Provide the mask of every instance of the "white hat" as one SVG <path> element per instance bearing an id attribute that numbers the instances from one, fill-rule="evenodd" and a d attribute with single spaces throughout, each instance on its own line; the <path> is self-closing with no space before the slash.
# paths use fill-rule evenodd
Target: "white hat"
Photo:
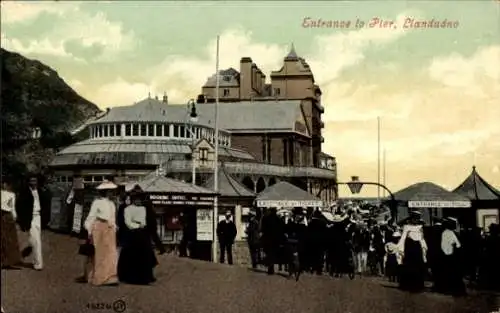
<path id="1" fill-rule="evenodd" d="M 118 186 L 112 182 L 106 180 L 101 183 L 101 184 L 96 187 L 97 190 L 103 190 L 116 189 Z"/>
<path id="2" fill-rule="evenodd" d="M 393 237 L 401 237 L 401 233 L 399 231 L 395 231 L 392 236 Z"/>
<path id="3" fill-rule="evenodd" d="M 457 223 L 458 221 L 456 218 L 452 217 L 446 217 L 445 219 L 449 221 Z"/>
<path id="4" fill-rule="evenodd" d="M 345 214 L 343 215 L 335 214 L 332 219 L 333 222 L 341 222 L 345 220 L 348 216 Z"/>
<path id="5" fill-rule="evenodd" d="M 138 186 L 140 187 L 138 183 L 134 182 L 130 182 L 125 185 L 125 192 L 129 192 L 131 191 Z"/>

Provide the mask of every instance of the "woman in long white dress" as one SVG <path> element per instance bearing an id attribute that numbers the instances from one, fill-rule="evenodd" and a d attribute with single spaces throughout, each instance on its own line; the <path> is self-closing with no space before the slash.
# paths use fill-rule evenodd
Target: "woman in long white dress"
<path id="1" fill-rule="evenodd" d="M 88 282 L 94 286 L 118 285 L 117 268 L 117 263 L 118 255 L 116 241 L 116 205 L 110 200 L 114 189 L 118 188 L 115 184 L 106 181 L 97 187 L 100 194 L 98 198 L 94 200 L 91 206 L 89 214 L 84 222 L 84 226 L 88 233 L 94 248 L 93 265 L 89 275 Z"/>

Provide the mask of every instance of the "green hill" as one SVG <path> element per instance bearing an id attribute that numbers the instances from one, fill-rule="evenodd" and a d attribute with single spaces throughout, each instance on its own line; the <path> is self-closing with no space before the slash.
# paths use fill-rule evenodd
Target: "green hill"
<path id="1" fill-rule="evenodd" d="M 96 105 L 78 95 L 53 69 L 36 60 L 32 60 L 24 57 L 20 54 L 1 49 L 1 127 L 2 175 L 23 175 L 27 170 L 39 172 L 45 169 L 51 158 L 58 149 L 72 143 L 75 139 L 70 135 L 69 131 L 100 111 Z M 33 130 L 40 130 L 41 135 L 40 139 L 32 139 Z"/>

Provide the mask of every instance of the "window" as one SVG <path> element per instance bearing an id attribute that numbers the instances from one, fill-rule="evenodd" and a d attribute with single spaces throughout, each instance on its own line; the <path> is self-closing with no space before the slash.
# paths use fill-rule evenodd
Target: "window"
<path id="1" fill-rule="evenodd" d="M 163 136 L 163 126 L 164 125 L 158 124 L 156 126 L 156 136 L 158 137 Z"/>
<path id="2" fill-rule="evenodd" d="M 183 138 L 187 136 L 185 134 L 186 132 L 185 126 L 179 126 L 180 130 L 180 137 Z"/>
<path id="3" fill-rule="evenodd" d="M 230 82 L 231 78 L 231 76 L 223 76 L 223 81 Z"/>
<path id="4" fill-rule="evenodd" d="M 179 129 L 178 125 L 174 125 L 173 128 L 173 136 L 175 137 L 179 137 Z"/>
<path id="5" fill-rule="evenodd" d="M 110 126 L 109 124 L 109 135 L 110 137 L 114 137 L 115 135 L 115 124 L 111 124 Z"/>
<path id="6" fill-rule="evenodd" d="M 109 126 L 107 125 L 103 126 L 104 128 L 104 137 L 108 137 L 108 130 Z"/>
<path id="7" fill-rule="evenodd" d="M 289 163 L 288 156 L 289 158 L 288 151 L 288 141 L 285 137 L 285 139 L 283 139 L 283 163 L 285 166 L 289 165 Z"/>
<path id="8" fill-rule="evenodd" d="M 199 159 L 201 162 L 205 162 L 208 161 L 208 155 L 209 149 L 207 148 L 200 148 L 199 151 Z"/>
<path id="9" fill-rule="evenodd" d="M 279 96 L 280 94 L 280 88 L 274 88 L 274 96 Z"/>
<path id="10" fill-rule="evenodd" d="M 116 136 L 122 136 L 122 132 L 121 129 L 122 131 L 121 126 L 121 124 L 115 124 L 116 130 Z"/>
<path id="11" fill-rule="evenodd" d="M 102 131 L 102 126 L 100 126 L 102 125 L 98 126 L 98 137 L 102 137 L 103 129 Z"/>
<path id="12" fill-rule="evenodd" d="M 148 124 L 142 124 L 140 128 L 140 136 L 145 137 L 147 136 L 147 130 Z"/>
<path id="13" fill-rule="evenodd" d="M 186 138 L 191 138 L 191 135 L 194 131 L 194 127 L 187 127 L 186 130 Z"/>
<path id="14" fill-rule="evenodd" d="M 133 124 L 132 127 L 132 136 L 139 136 L 139 125 L 137 124 Z"/>
<path id="15" fill-rule="evenodd" d="M 228 89 L 223 89 L 223 96 L 229 96 L 230 94 L 230 90 Z"/>
<path id="16" fill-rule="evenodd" d="M 82 177 L 84 182 L 92 182 L 92 176 L 84 176 Z"/>
<path id="17" fill-rule="evenodd" d="M 125 127 L 125 136 L 131 136 L 131 126 L 130 124 L 126 124 Z"/>
<path id="18" fill-rule="evenodd" d="M 169 137 L 170 135 L 170 125 L 164 125 L 164 135 L 165 137 Z"/>
<path id="19" fill-rule="evenodd" d="M 148 135 L 149 137 L 154 136 L 155 136 L 155 124 L 148 124 Z"/>

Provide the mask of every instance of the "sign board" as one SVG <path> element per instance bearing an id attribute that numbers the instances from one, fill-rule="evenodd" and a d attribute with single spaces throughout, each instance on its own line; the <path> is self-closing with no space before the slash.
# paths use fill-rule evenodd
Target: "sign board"
<path id="1" fill-rule="evenodd" d="M 471 205 L 470 201 L 408 201 L 408 208 L 469 208 L 472 206 Z"/>
<path id="2" fill-rule="evenodd" d="M 262 208 L 283 207 L 322 207 L 323 205 L 323 201 L 319 200 L 306 200 L 302 201 L 294 200 L 282 200 L 278 201 L 270 200 L 258 200 L 257 202 L 257 206 Z"/>
<path id="3" fill-rule="evenodd" d="M 196 216 L 197 240 L 202 241 L 213 241 L 213 209 L 197 209 Z"/>
<path id="4" fill-rule="evenodd" d="M 214 202 L 214 196 L 185 195 L 159 195 L 149 194 L 149 200 L 155 205 L 206 205 L 211 206 Z"/>

